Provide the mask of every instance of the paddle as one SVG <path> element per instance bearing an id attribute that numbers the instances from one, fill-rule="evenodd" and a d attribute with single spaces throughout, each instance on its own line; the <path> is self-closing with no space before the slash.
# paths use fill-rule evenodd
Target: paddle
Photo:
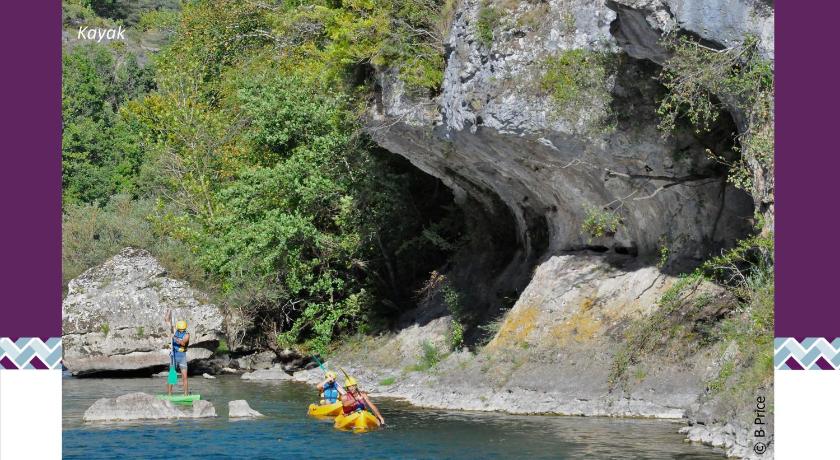
<path id="1" fill-rule="evenodd" d="M 312 355 L 312 357 L 316 362 L 325 374 L 326 374 L 327 371 L 319 359 L 314 355 Z"/>
<path id="2" fill-rule="evenodd" d="M 168 385 L 177 385 L 178 378 L 175 366 L 174 347 L 171 335 L 170 337 L 170 366 L 168 375 L 167 380 Z M 172 328 L 171 317 L 171 310 L 167 310 L 167 317 L 170 327 Z M 171 333 L 175 333 L 172 330 L 171 330 Z"/>

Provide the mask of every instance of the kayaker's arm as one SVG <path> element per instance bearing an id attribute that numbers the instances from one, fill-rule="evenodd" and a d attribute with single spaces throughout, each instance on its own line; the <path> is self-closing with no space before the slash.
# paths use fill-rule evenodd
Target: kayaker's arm
<path id="1" fill-rule="evenodd" d="M 371 402 L 366 393 L 362 395 L 362 396 L 366 405 L 374 414 L 380 421 L 383 426 L 385 423 L 384 419 L 375 404 Z"/>
<path id="2" fill-rule="evenodd" d="M 179 339 L 175 338 L 176 342 L 180 345 L 184 346 L 188 344 L 189 342 L 190 337 L 189 333 L 186 333 L 182 339 Z"/>

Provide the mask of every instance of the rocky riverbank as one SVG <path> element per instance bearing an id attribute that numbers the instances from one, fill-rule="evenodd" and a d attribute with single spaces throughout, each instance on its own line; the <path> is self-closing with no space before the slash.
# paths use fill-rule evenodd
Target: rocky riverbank
<path id="1" fill-rule="evenodd" d="M 731 401 L 709 388 L 735 345 L 725 342 L 706 347 L 695 347 L 678 344 L 641 355 L 617 376 L 617 363 L 629 345 L 624 341 L 624 331 L 634 322 L 646 315 L 679 279 L 664 275 L 654 268 L 626 265 L 617 270 L 612 259 L 597 254 L 586 258 L 579 255 L 554 257 L 541 264 L 515 306 L 504 315 L 491 341 L 472 350 L 449 348 L 452 320 L 446 315 L 376 338 L 362 337 L 349 341 L 331 357 L 328 367 L 347 371 L 362 382 L 363 389 L 376 395 L 401 398 L 421 407 L 505 412 L 516 414 L 553 414 L 587 416 L 648 417 L 685 420 L 687 439 L 725 448 L 730 456 L 752 458 L 751 400 Z M 713 317 L 734 306 L 727 292 L 711 284 L 701 284 L 684 301 L 685 315 L 700 303 L 704 307 L 692 318 L 702 324 L 704 315 Z M 324 378 L 322 369 L 314 368 L 293 373 L 293 379 L 314 384 Z M 656 324 L 658 334 L 669 336 L 671 324 Z"/>

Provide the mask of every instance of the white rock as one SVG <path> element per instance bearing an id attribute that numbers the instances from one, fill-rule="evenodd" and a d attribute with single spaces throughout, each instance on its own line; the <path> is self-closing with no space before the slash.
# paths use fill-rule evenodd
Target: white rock
<path id="1" fill-rule="evenodd" d="M 229 418 L 240 418 L 263 417 L 263 414 L 257 411 L 252 409 L 248 404 L 246 400 L 235 400 L 229 402 Z"/>
<path id="2" fill-rule="evenodd" d="M 187 406 L 183 408 L 175 404 L 141 392 L 123 395 L 115 398 L 103 398 L 98 400 L 84 412 L 83 420 L 87 422 L 97 422 L 170 419 L 216 417 L 215 409 L 209 401 L 198 400 L 193 403 L 191 407 Z"/>
<path id="3" fill-rule="evenodd" d="M 169 364 L 170 330 L 163 320 L 166 310 L 173 307 L 173 321 L 183 319 L 187 321 L 191 340 L 188 355 L 190 361 L 209 358 L 223 334 L 222 315 L 218 307 L 207 302 L 205 295 L 191 288 L 188 283 L 168 277 L 165 268 L 147 251 L 126 247 L 118 254 L 97 267 L 91 268 L 69 283 L 67 295 L 62 303 L 63 363 L 75 375 L 109 371 L 133 371 L 165 367 Z"/>

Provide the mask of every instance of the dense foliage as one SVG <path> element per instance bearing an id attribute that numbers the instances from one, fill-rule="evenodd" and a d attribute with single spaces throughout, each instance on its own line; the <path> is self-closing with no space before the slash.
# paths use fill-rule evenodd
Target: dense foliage
<path id="1" fill-rule="evenodd" d="M 243 332 L 250 338 L 280 345 L 296 343 L 322 353 L 335 335 L 378 326 L 375 320 L 390 319 L 410 302 L 415 284 L 452 251 L 460 230 L 447 203 L 452 199 L 437 181 L 380 152 L 361 134 L 356 121 L 370 66 L 386 64 L 399 68 L 405 81 L 414 87 L 434 89 L 439 84 L 443 61 L 434 36 L 441 5 L 388 0 L 377 2 L 323 2 L 266 4 L 244 1 L 190 2 L 178 13 L 129 9 L 118 2 L 92 2 L 97 12 L 106 11 L 113 18 L 138 22 L 144 30 L 165 29 L 175 32 L 170 43 L 143 66 L 131 52 L 114 45 L 78 45 L 66 51 L 64 70 L 64 275 L 66 280 L 128 245 L 148 248 L 176 273 L 218 294 L 220 303 L 245 315 L 252 329 Z M 74 5 L 79 15 L 93 15 L 84 5 Z M 408 34 L 409 30 L 427 32 L 423 37 Z"/>
<path id="2" fill-rule="evenodd" d="M 659 113 L 662 117 L 661 128 L 669 132 L 674 129 L 678 120 L 684 118 L 699 132 L 709 130 L 724 112 L 732 113 L 740 122 L 742 131 L 738 138 L 741 156 L 734 160 L 726 158 L 719 152 L 709 152 L 712 157 L 730 166 L 729 181 L 736 186 L 750 192 L 762 199 L 769 199 L 760 195 L 772 195 L 772 184 L 764 184 L 765 180 L 772 182 L 774 146 L 774 74 L 772 63 L 760 55 L 758 38 L 748 37 L 743 43 L 724 49 L 713 49 L 703 45 L 688 37 L 677 37 L 668 43 L 673 55 L 664 65 L 661 80 L 669 91 L 659 106 Z M 758 186 L 763 190 L 754 190 Z"/>
<path id="3" fill-rule="evenodd" d="M 133 191 L 135 177 L 142 159 L 142 153 L 134 139 L 129 124 L 119 113 L 119 108 L 128 100 L 145 93 L 154 87 L 152 67 L 141 67 L 132 53 L 123 54 L 111 49 L 95 45 L 77 46 L 63 56 L 64 77 L 62 81 L 63 96 L 62 101 L 63 127 L 62 135 L 63 157 L 63 189 L 65 202 L 105 202 L 111 194 Z"/>

